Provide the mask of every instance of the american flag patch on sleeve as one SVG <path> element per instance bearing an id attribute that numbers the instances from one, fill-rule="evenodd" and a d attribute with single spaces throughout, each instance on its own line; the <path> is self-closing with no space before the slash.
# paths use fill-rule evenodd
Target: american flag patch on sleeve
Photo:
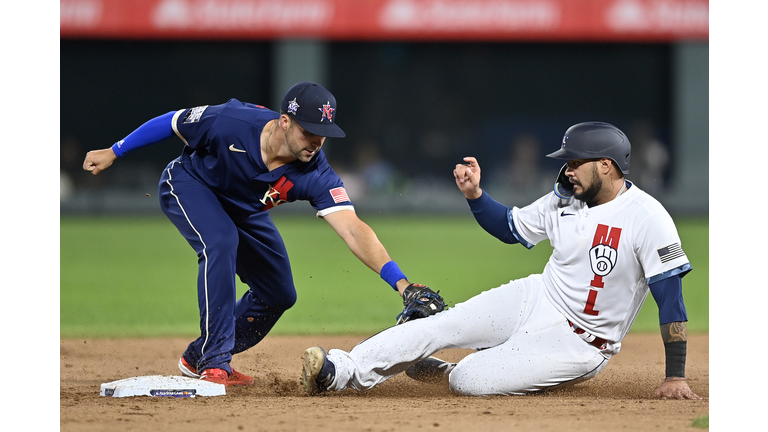
<path id="1" fill-rule="evenodd" d="M 334 188 L 329 191 L 332 196 L 335 203 L 338 203 L 350 201 L 344 187 L 337 187 L 339 188 Z"/>
<path id="2" fill-rule="evenodd" d="M 685 255 L 679 243 L 675 243 L 668 246 L 661 248 L 657 250 L 659 257 L 662 263 L 665 263 Z"/>

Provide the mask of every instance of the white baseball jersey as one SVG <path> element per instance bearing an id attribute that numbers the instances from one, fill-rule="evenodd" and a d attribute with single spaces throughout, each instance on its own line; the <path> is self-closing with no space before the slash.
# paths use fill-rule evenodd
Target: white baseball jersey
<path id="1" fill-rule="evenodd" d="M 687 272 L 691 267 L 681 247 L 681 242 L 672 218 L 657 200 L 634 185 L 619 197 L 605 204 L 590 208 L 584 202 L 575 199 L 563 200 L 551 193 L 524 208 L 513 208 L 512 213 L 516 230 L 531 246 L 548 238 L 554 250 L 543 272 L 547 296 L 557 309 L 577 326 L 598 337 L 619 343 L 630 329 L 649 291 L 649 283 L 679 273 Z"/>

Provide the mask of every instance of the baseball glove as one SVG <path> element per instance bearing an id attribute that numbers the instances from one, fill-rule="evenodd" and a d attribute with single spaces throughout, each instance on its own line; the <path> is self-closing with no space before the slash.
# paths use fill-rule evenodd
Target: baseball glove
<path id="1" fill-rule="evenodd" d="M 404 290 L 403 297 L 404 310 L 397 316 L 396 326 L 414 319 L 423 318 L 439 313 L 445 309 L 445 304 L 443 299 L 439 294 L 439 289 L 436 293 L 426 286 L 418 284 L 411 284 Z"/>

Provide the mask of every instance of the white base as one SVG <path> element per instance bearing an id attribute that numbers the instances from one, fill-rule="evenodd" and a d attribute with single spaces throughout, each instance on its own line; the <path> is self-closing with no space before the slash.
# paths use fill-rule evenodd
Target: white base
<path id="1" fill-rule="evenodd" d="M 155 375 L 129 378 L 102 384 L 100 394 L 102 396 L 120 397 L 137 396 L 155 396 L 174 397 L 217 396 L 226 395 L 226 387 L 222 384 L 213 383 L 197 379 L 180 376 L 169 376 Z"/>

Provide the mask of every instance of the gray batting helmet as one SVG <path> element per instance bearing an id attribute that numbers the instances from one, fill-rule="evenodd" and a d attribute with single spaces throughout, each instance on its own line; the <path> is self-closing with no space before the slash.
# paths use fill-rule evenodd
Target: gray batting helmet
<path id="1" fill-rule="evenodd" d="M 565 132 L 560 149 L 547 155 L 547 157 L 563 160 L 605 158 L 613 160 L 625 175 L 629 173 L 631 145 L 625 134 L 618 128 L 610 124 L 602 122 L 584 122 L 572 126 Z"/>

